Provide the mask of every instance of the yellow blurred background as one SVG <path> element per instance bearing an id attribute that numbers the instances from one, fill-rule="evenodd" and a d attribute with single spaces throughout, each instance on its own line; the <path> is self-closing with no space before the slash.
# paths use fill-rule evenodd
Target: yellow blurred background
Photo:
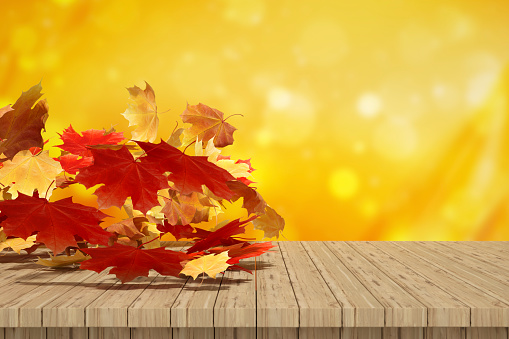
<path id="1" fill-rule="evenodd" d="M 222 154 L 244 159 L 251 158 L 259 192 L 287 221 L 283 236 L 289 240 L 509 240 L 509 43 L 509 1 L 357 1 L 219 0 L 215 1 L 67 0 L 2 1 L 0 27 L 0 107 L 15 101 L 22 92 L 41 80 L 50 109 L 45 138 L 53 137 L 50 144 L 59 144 L 55 135 L 71 124 L 78 131 L 114 127 L 130 138 L 128 123 L 120 114 L 127 108 L 128 86 L 144 86 L 145 79 L 154 88 L 159 111 L 171 110 L 161 115 L 160 136 L 166 140 L 186 105 L 201 102 L 222 111 L 227 115 L 241 113 L 227 121 L 237 127 L 234 145 L 224 148 Z M 229 219 L 246 216 L 235 205 Z M 262 231 L 249 231 L 261 240 Z"/>

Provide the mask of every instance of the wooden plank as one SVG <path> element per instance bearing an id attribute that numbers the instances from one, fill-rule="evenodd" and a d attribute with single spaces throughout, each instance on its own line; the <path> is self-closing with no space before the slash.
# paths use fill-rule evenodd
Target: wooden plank
<path id="1" fill-rule="evenodd" d="M 214 308 L 214 327 L 219 328 L 228 328 L 232 327 L 239 328 L 243 327 L 252 328 L 256 328 L 256 296 L 254 275 L 244 271 L 226 271 L 222 279 Z M 247 268 L 254 272 L 254 258 L 241 260 L 240 265 Z"/>
<path id="2" fill-rule="evenodd" d="M 424 339 L 424 328 L 412 328 L 390 327 L 386 327 L 382 329 L 382 338 L 385 339 Z"/>
<path id="3" fill-rule="evenodd" d="M 58 327 L 50 327 L 46 329 L 47 337 L 49 339 L 88 339 L 88 328 L 80 328 Z"/>
<path id="4" fill-rule="evenodd" d="M 490 295 L 496 299 L 502 301 L 509 306 L 509 282 L 503 283 L 491 277 L 480 269 L 476 269 L 472 268 L 466 264 L 461 263 L 459 260 L 452 260 L 446 251 L 439 252 L 433 250 L 433 246 L 424 245 L 418 242 L 412 242 L 410 243 L 402 242 L 397 244 L 411 252 L 416 254 L 428 262 L 449 272 L 450 274 L 466 283 L 479 289 Z"/>
<path id="5" fill-rule="evenodd" d="M 499 327 L 489 328 L 482 328 L 476 327 L 474 328 L 466 328 L 466 339 L 508 339 L 508 328 Z"/>
<path id="6" fill-rule="evenodd" d="M 319 327 L 332 328 L 337 327 L 341 327 L 341 306 L 338 302 L 311 259 L 300 242 L 287 241 L 278 243 L 281 251 L 283 258 L 299 308 L 300 328 L 310 327 L 314 328 Z"/>
<path id="7" fill-rule="evenodd" d="M 448 271 L 434 265 L 425 260 L 420 256 L 400 246 L 400 242 L 372 242 L 373 245 L 390 255 L 394 258 L 420 275 L 431 281 L 445 291 L 454 296 L 459 300 L 471 308 L 471 326 L 489 327 L 502 326 L 509 324 L 509 310 L 507 305 L 488 294 L 474 287 L 455 277 Z"/>
<path id="8" fill-rule="evenodd" d="M 160 327 L 152 328 L 143 327 L 141 328 L 131 328 L 131 339 L 148 339 L 152 338 L 159 339 L 172 339 L 172 329 L 168 327 L 169 328 L 164 328 Z"/>
<path id="9" fill-rule="evenodd" d="M 342 328 L 341 339 L 382 339 L 382 329 L 377 327 L 371 327 L 373 328 L 367 327 L 364 328 L 360 327 L 351 327 L 349 328 Z"/>
<path id="10" fill-rule="evenodd" d="M 461 328 L 435 327 L 433 328 L 425 328 L 425 332 L 424 339 L 466 339 L 466 333 L 465 328 Z"/>
<path id="11" fill-rule="evenodd" d="M 39 327 L 43 326 L 42 315 L 42 308 L 47 304 L 94 274 L 95 272 L 76 269 L 73 271 L 68 272 L 52 280 L 51 284 L 47 284 L 38 288 L 30 293 L 20 297 L 8 307 L 18 309 L 19 313 L 19 327 Z"/>
<path id="12" fill-rule="evenodd" d="M 5 339 L 47 339 L 46 332 L 46 328 L 30 328 L 10 327 L 6 327 L 5 330 Z M 51 338 L 47 337 L 49 339 L 53 339 Z"/>
<path id="13" fill-rule="evenodd" d="M 252 327 L 248 328 L 249 327 L 232 328 L 234 327 L 215 327 L 214 330 L 215 334 L 215 338 L 228 339 L 256 339 L 256 328 Z"/>
<path id="14" fill-rule="evenodd" d="M 445 242 L 415 242 L 416 245 L 424 247 L 431 252 L 439 254 L 439 256 L 444 257 L 453 261 L 461 264 L 473 270 L 481 273 L 499 281 L 506 285 L 509 285 L 509 270 L 507 270 L 507 263 L 509 260 L 509 256 L 506 257 L 506 266 L 502 268 L 487 261 L 476 258 L 469 253 L 466 253 L 459 248 L 459 245 L 453 244 L 448 244 Z"/>
<path id="15" fill-rule="evenodd" d="M 334 241 L 325 243 L 339 260 L 353 273 L 362 284 L 366 286 L 373 295 L 385 308 L 385 327 L 423 327 L 427 326 L 427 311 L 425 306 L 392 280 L 383 272 L 377 268 L 345 242 L 338 242 Z"/>
<path id="16" fill-rule="evenodd" d="M 45 255 L 46 252 L 39 249 L 31 254 L 19 255 L 15 252 L 11 253 L 9 252 L 0 255 L 0 266 L 2 270 L 2 276 L 0 280 L 0 288 L 11 284 L 18 279 L 23 279 L 25 276 L 32 275 L 41 271 L 49 269 L 47 267 L 40 265 L 34 263 L 38 256 Z"/>
<path id="17" fill-rule="evenodd" d="M 126 339 L 130 338 L 130 329 L 126 327 L 90 327 L 88 333 L 88 339 Z"/>
<path id="18" fill-rule="evenodd" d="M 44 327 L 85 327 L 85 308 L 93 301 L 110 288 L 120 281 L 112 275 L 108 275 L 108 269 L 98 274 L 94 272 L 91 276 L 78 285 L 69 290 L 42 307 L 42 322 Z"/>
<path id="19" fill-rule="evenodd" d="M 0 339 L 5 339 L 5 330 L 4 328 L 0 328 Z"/>
<path id="20" fill-rule="evenodd" d="M 349 242 L 347 243 L 355 249 L 368 260 L 414 297 L 427 307 L 427 316 L 428 322 L 427 326 L 432 327 L 459 327 L 470 326 L 470 308 L 466 305 L 440 288 L 432 282 L 399 262 L 393 257 L 372 245 L 372 242 Z"/>
<path id="21" fill-rule="evenodd" d="M 165 276 L 157 275 L 150 285 L 144 290 L 128 308 L 128 326 L 133 328 L 138 327 L 171 327 L 171 307 L 174 303 L 185 285 L 187 278 L 179 278 L 171 276 Z M 183 250 L 189 247 L 187 242 L 175 242 L 166 244 L 168 249 L 179 251 Z"/>
<path id="22" fill-rule="evenodd" d="M 128 308 L 128 327 L 171 327 L 171 308 L 181 291 L 188 278 L 179 278 L 171 276 L 157 276 L 152 282 Z"/>
<path id="23" fill-rule="evenodd" d="M 214 339 L 214 328 L 212 327 L 203 328 L 195 327 L 183 327 L 179 328 L 173 328 L 173 339 Z"/>
<path id="24" fill-rule="evenodd" d="M 384 327 L 384 307 L 375 299 L 371 293 L 330 250 L 322 241 L 305 241 L 301 243 L 307 252 L 319 272 L 342 307 L 342 327 Z"/>
<path id="25" fill-rule="evenodd" d="M 506 253 L 498 251 L 493 251 L 498 254 L 496 254 L 484 251 L 484 249 L 476 245 L 477 242 L 469 241 L 463 241 L 459 242 L 436 242 L 439 243 L 444 243 L 444 244 L 475 258 L 483 262 L 486 262 L 497 266 L 501 269 L 507 274 L 509 274 L 507 270 L 507 263 L 509 260 L 509 253 Z"/>
<path id="26" fill-rule="evenodd" d="M 264 328 L 264 331 L 258 331 L 257 337 L 261 338 L 270 337 L 273 333 L 291 337 L 293 334 L 297 335 L 297 332 L 291 329 L 280 329 L 283 328 L 299 327 L 299 309 L 283 259 L 281 251 L 267 252 L 257 258 L 257 328 Z M 273 327 L 279 328 L 273 331 L 266 329 Z M 282 244 L 279 241 L 278 245 Z"/>
<path id="27" fill-rule="evenodd" d="M 59 277 L 68 273 L 68 270 L 63 269 L 58 271 L 50 269 L 46 269 L 44 270 L 38 271 L 31 274 L 24 275 L 23 280 L 21 278 L 13 283 L 8 285 L 1 289 L 2 293 L 2 298 L 0 298 L 0 327 L 18 327 L 19 323 L 19 313 L 17 308 L 11 308 L 11 305 L 15 305 L 19 298 L 24 298 L 26 295 L 31 293 L 42 285 L 50 283 L 56 278 L 58 282 Z"/>
<path id="28" fill-rule="evenodd" d="M 222 274 L 215 279 L 209 277 L 203 278 L 198 278 L 194 281 L 192 278 L 187 280 L 181 292 L 171 307 L 171 326 L 175 328 L 188 327 L 214 327 L 214 306 L 222 278 Z"/>
<path id="29" fill-rule="evenodd" d="M 257 327 L 257 339 L 299 339 L 298 332 L 299 328 L 295 327 Z"/>
<path id="30" fill-rule="evenodd" d="M 122 284 L 116 284 L 102 294 L 95 300 L 86 307 L 85 320 L 87 328 L 95 326 L 102 327 L 128 327 L 128 308 L 139 298 L 139 305 L 146 305 L 146 297 L 141 297 L 144 291 L 154 280 L 159 274 L 151 269 L 148 277 L 139 277 L 128 283 Z M 172 242 L 162 244 L 167 247 L 181 249 L 187 246 L 189 242 Z M 159 323 L 165 322 L 161 317 Z M 169 327 L 168 323 L 165 325 Z"/>
<path id="31" fill-rule="evenodd" d="M 497 250 L 497 251 L 505 253 L 509 253 L 509 241 L 476 241 L 474 246 L 489 249 Z"/>
<path id="32" fill-rule="evenodd" d="M 222 274 L 215 279 L 203 277 L 193 280 L 190 276 L 183 282 L 183 286 L 173 303 L 170 310 L 170 319 L 171 325 L 174 329 L 173 334 L 174 337 L 182 337 L 186 335 L 193 336 L 203 335 L 207 337 L 214 336 L 214 329 L 203 329 L 206 327 L 214 328 L 214 306 L 217 295 L 222 279 Z M 181 331 L 176 328 L 191 327 L 202 328 L 195 331 Z"/>
<path id="33" fill-rule="evenodd" d="M 138 277 L 130 282 L 123 284 L 116 284 L 100 295 L 85 308 L 85 325 L 88 327 L 123 327 L 127 328 L 128 324 L 127 309 L 153 280 L 157 274 L 151 271 L 148 277 Z"/>
<path id="34" fill-rule="evenodd" d="M 298 331 L 298 338 L 301 339 L 341 339 L 341 328 L 337 327 L 333 328 L 319 327 L 301 327 Z"/>

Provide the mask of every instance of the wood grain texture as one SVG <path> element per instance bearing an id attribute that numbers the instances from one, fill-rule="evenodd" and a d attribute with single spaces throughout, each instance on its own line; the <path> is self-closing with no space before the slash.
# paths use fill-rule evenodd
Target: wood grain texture
<path id="1" fill-rule="evenodd" d="M 214 329 L 215 333 L 215 338 L 234 339 L 256 339 L 256 328 L 250 327 L 251 328 L 242 327 L 238 328 L 226 327 L 217 327 Z"/>
<path id="2" fill-rule="evenodd" d="M 42 307 L 42 318 L 43 326 L 48 327 L 85 327 L 85 308 L 110 288 L 119 282 L 114 276 L 108 275 L 108 269 L 98 274 L 93 274 L 79 285 L 72 288 L 47 304 Z"/>
<path id="3" fill-rule="evenodd" d="M 264 327 L 257 329 L 257 339 L 299 339 L 298 334 L 299 336 L 299 329 L 294 327 Z"/>
<path id="4" fill-rule="evenodd" d="M 382 334 L 383 339 L 424 339 L 424 328 L 403 328 L 391 327 L 387 327 L 382 329 Z"/>
<path id="5" fill-rule="evenodd" d="M 509 305 L 509 282 L 503 282 L 495 279 L 486 272 L 483 272 L 481 268 L 472 268 L 467 260 L 457 260 L 450 249 L 444 248 L 435 249 L 435 245 L 428 243 L 414 242 L 410 243 L 406 242 L 397 243 L 398 245 L 417 255 L 422 259 L 435 266 L 445 270 L 460 281 L 467 285 L 472 286 L 485 293 L 497 300 Z"/>
<path id="6" fill-rule="evenodd" d="M 173 339 L 214 339 L 214 328 L 210 327 L 205 328 L 193 327 L 195 328 L 184 327 L 179 328 L 173 328 Z"/>
<path id="7" fill-rule="evenodd" d="M 235 327 L 241 327 L 256 328 L 256 296 L 254 275 L 244 271 L 226 271 L 223 277 L 216 300 L 214 307 L 214 327 L 222 328 Z M 250 270 L 254 271 L 254 259 L 250 258 L 242 261 L 242 266 L 249 267 Z"/>
<path id="8" fill-rule="evenodd" d="M 163 277 L 152 271 L 149 276 L 123 285 L 112 275 L 79 270 L 46 268 L 33 264 L 34 256 L 11 256 L 11 263 L 0 255 L 0 291 L 0 338 L 53 338 L 70 339 L 103 338 L 296 338 L 338 338 L 423 339 L 427 338 L 478 339 L 508 339 L 509 315 L 509 247 L 505 241 L 487 244 L 464 242 L 281 242 L 277 248 L 257 258 L 256 281 L 254 275 L 241 271 L 229 271 L 215 279 Z M 254 271 L 254 257 L 241 261 L 241 265 Z M 174 243 L 171 248 L 180 249 L 185 243 Z"/>
<path id="9" fill-rule="evenodd" d="M 422 276 L 431 281 L 445 291 L 454 296 L 459 300 L 471 308 L 471 326 L 477 327 L 504 327 L 508 326 L 509 320 L 509 310 L 507 305 L 498 299 L 486 292 L 478 289 L 472 285 L 466 284 L 464 280 L 456 278 L 449 270 L 439 267 L 411 251 L 412 246 L 404 242 L 377 242 L 372 244 L 394 257 L 403 264 L 409 267 Z M 454 267 L 454 264 L 449 265 Z"/>
<path id="10" fill-rule="evenodd" d="M 188 279 L 183 277 L 161 276 L 158 274 L 145 290 L 143 290 L 132 304 L 128 306 L 128 326 L 133 328 L 138 327 L 171 327 L 171 308 L 174 303 L 181 292 Z M 171 250 L 180 251 L 189 247 L 187 246 L 182 246 L 182 243 L 174 242 L 167 245 Z"/>
<path id="11" fill-rule="evenodd" d="M 267 252 L 260 256 L 258 262 L 260 268 L 257 272 L 257 327 L 261 328 L 270 327 L 285 328 L 290 327 L 299 328 L 299 308 L 282 255 L 279 248 L 272 249 L 276 251 Z M 281 332 L 281 335 L 285 336 L 289 335 L 286 330 L 276 330 Z M 264 337 L 273 332 L 268 331 L 258 335 Z M 290 330 L 291 333 L 297 333 Z"/>
<path id="12" fill-rule="evenodd" d="M 385 327 L 423 327 L 427 326 L 427 310 L 425 306 L 392 280 L 382 271 L 374 266 L 365 258 L 356 251 L 345 242 L 327 242 L 327 245 L 338 259 L 346 266 L 347 266 L 360 282 L 370 290 L 373 295 L 385 308 Z"/>
<path id="13" fill-rule="evenodd" d="M 393 257 L 374 246 L 369 242 L 348 242 L 358 253 L 362 255 L 415 298 L 427 307 L 427 317 L 428 321 L 427 326 L 432 327 L 459 327 L 470 326 L 470 307 L 469 307 L 442 289 L 432 282 L 408 267 L 400 263 Z"/>
<path id="14" fill-rule="evenodd" d="M 429 253 L 444 257 L 456 263 L 460 263 L 462 267 L 468 268 L 468 271 L 482 274 L 500 282 L 502 286 L 509 283 L 509 272 L 506 267 L 502 268 L 487 261 L 483 261 L 476 258 L 472 255 L 468 255 L 455 246 L 452 248 L 448 242 L 415 242 L 415 245 L 421 248 L 425 248 Z"/>
<path id="15" fill-rule="evenodd" d="M 384 308 L 375 298 L 371 293 L 352 273 L 342 262 L 337 259 L 327 246 L 324 246 L 323 242 L 315 241 L 306 241 L 301 243 L 316 267 L 319 273 L 330 289 L 336 299 L 342 307 L 342 327 L 380 327 L 384 326 Z"/>
<path id="16" fill-rule="evenodd" d="M 495 328 L 466 328 L 466 339 L 508 339 L 508 328 L 503 328 L 497 327 Z"/>
<path id="17" fill-rule="evenodd" d="M 130 338 L 130 329 L 121 327 L 90 327 L 88 331 L 89 335 L 88 339 L 121 339 Z"/>
<path id="18" fill-rule="evenodd" d="M 5 328 L 5 339 L 47 339 L 45 338 L 52 339 L 46 336 L 46 328 L 25 328 L 16 327 L 12 328 Z"/>
<path id="19" fill-rule="evenodd" d="M 66 273 L 70 272 L 63 270 L 57 271 L 48 269 L 26 274 L 18 279 L 14 282 L 5 286 L 1 289 L 2 293 L 2 298 L 0 298 L 0 327 L 19 327 L 19 309 L 12 305 L 16 305 L 19 298 L 25 298 L 28 296 L 36 296 L 40 287 L 52 282 L 54 280 L 66 279 Z"/>
<path id="20" fill-rule="evenodd" d="M 163 339 L 172 339 L 173 335 L 172 334 L 172 329 L 168 327 L 169 328 L 163 328 L 159 327 L 153 328 L 142 327 L 140 328 L 131 328 L 130 337 L 132 339 L 146 339 L 150 338 Z"/>
<path id="21" fill-rule="evenodd" d="M 50 327 L 46 329 L 47 338 L 50 339 L 88 339 L 88 328 L 79 328 L 57 327 Z"/>
<path id="22" fill-rule="evenodd" d="M 336 299 L 334 295 L 300 242 L 280 242 L 279 246 L 292 286 L 299 308 L 300 328 L 311 327 L 341 327 L 341 306 Z"/>

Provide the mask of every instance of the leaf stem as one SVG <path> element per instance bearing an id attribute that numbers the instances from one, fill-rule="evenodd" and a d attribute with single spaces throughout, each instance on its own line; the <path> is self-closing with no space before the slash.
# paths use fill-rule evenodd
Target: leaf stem
<path id="1" fill-rule="evenodd" d="M 49 190 L 54 182 L 56 181 L 54 180 L 53 180 L 48 187 L 48 189 L 46 190 L 45 197 L 46 201 L 47 199 L 47 195 L 49 191 Z"/>
<path id="2" fill-rule="evenodd" d="M 181 152 L 185 154 L 185 152 L 189 146 L 190 146 L 196 142 L 196 140 L 194 140 L 194 141 L 187 145 L 183 151 Z"/>
<path id="3" fill-rule="evenodd" d="M 143 246 L 157 239 L 160 239 L 160 236 L 156 237 L 151 240 L 141 244 L 141 245 L 138 246 L 138 250 L 139 249 Z"/>
<path id="4" fill-rule="evenodd" d="M 241 114 L 237 113 L 238 114 L 233 114 L 224 119 L 223 121 L 225 121 L 229 118 L 233 116 L 235 116 L 239 115 L 243 117 L 245 117 Z"/>

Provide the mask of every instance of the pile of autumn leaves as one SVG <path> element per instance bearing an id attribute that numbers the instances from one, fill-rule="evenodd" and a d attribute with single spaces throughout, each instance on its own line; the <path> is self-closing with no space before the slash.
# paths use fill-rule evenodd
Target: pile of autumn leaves
<path id="1" fill-rule="evenodd" d="M 274 247 L 270 242 L 250 243 L 240 236 L 245 233 L 246 224 L 252 222 L 255 228 L 263 230 L 266 238 L 278 237 L 284 226 L 284 221 L 264 200 L 252 185 L 250 160 L 234 160 L 220 154 L 220 148 L 233 144 L 233 132 L 237 129 L 226 122 L 222 112 L 202 104 L 188 105 L 181 116 L 186 128 L 176 128 L 166 142 L 155 143 L 159 122 L 154 91 L 147 83 L 145 90 L 135 86 L 129 89 L 129 104 L 123 115 L 134 128 L 131 140 L 126 140 L 121 132 L 98 130 L 88 130 L 78 134 L 70 125 L 60 136 L 63 144 L 57 145 L 62 154 L 57 158 L 50 158 L 41 134 L 48 116 L 48 106 L 45 100 L 40 100 L 42 87 L 38 84 L 22 94 L 14 105 L 0 108 L 0 151 L 2 155 L 0 173 L 0 249 L 11 248 L 20 253 L 21 248 L 30 253 L 43 243 L 54 254 L 48 259 L 39 259 L 38 263 L 48 266 L 77 265 L 81 268 L 100 272 L 111 267 L 110 274 L 114 274 L 124 283 L 140 276 L 147 276 L 151 268 L 162 275 L 188 275 L 194 278 L 203 273 L 213 277 L 226 270 L 242 270 L 252 273 L 238 264 L 241 259 L 258 256 Z M 58 200 L 50 200 L 53 190 L 64 190 L 73 185 L 84 185 L 87 189 L 94 187 L 99 209 L 73 202 L 72 197 Z M 234 202 L 241 199 L 248 216 L 243 222 L 239 219 L 217 223 L 217 216 L 227 202 Z M 100 211 L 113 206 L 124 208 L 129 218 L 102 229 L 101 224 L 108 215 Z M 185 252 L 166 249 L 160 239 L 169 232 L 178 240 L 187 239 L 191 245 Z M 195 226 L 200 223 L 216 220 L 216 227 L 210 231 Z M 187 155 L 188 148 L 194 149 L 194 155 Z"/>

